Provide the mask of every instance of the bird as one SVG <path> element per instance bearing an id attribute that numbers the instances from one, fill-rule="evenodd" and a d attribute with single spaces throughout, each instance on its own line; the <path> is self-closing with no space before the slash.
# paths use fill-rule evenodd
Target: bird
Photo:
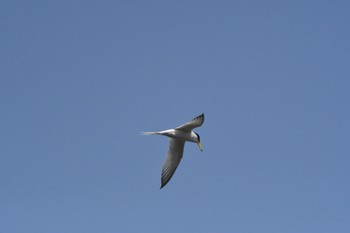
<path id="1" fill-rule="evenodd" d="M 174 129 L 170 129 L 161 131 L 147 132 L 142 132 L 142 135 L 161 135 L 169 137 L 169 146 L 167 154 L 165 160 L 163 164 L 161 178 L 161 185 L 160 189 L 162 189 L 170 180 L 174 174 L 183 156 L 185 142 L 187 141 L 192 142 L 197 144 L 201 152 L 203 151 L 200 141 L 200 137 L 198 133 L 194 132 L 193 129 L 199 127 L 203 124 L 204 120 L 204 112 L 202 114 L 183 124 L 179 126 Z"/>

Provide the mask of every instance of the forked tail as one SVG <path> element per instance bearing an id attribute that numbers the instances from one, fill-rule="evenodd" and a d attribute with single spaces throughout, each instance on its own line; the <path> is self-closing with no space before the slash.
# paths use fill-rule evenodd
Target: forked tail
<path id="1" fill-rule="evenodd" d="M 141 132 L 141 135 L 154 135 L 159 134 L 159 132 Z"/>

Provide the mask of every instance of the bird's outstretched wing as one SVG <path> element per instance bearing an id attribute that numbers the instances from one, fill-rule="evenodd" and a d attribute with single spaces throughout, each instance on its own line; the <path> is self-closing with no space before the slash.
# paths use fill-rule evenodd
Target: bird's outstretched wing
<path id="1" fill-rule="evenodd" d="M 199 127 L 203 124 L 204 120 L 204 113 L 196 117 L 182 125 L 176 128 L 176 130 L 188 131 L 186 132 L 188 132 L 197 127 Z"/>
<path id="2" fill-rule="evenodd" d="M 177 139 L 171 138 L 169 141 L 169 149 L 165 160 L 163 166 L 162 170 L 161 183 L 161 187 L 159 188 L 162 188 L 169 182 L 176 170 L 183 156 L 184 147 L 185 141 Z"/>

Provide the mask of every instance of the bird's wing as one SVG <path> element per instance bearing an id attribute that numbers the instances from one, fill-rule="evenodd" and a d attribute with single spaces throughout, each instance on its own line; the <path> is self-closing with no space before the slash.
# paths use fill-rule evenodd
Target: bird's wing
<path id="1" fill-rule="evenodd" d="M 162 170 L 161 183 L 161 188 L 162 188 L 169 182 L 176 170 L 183 156 L 184 147 L 185 141 L 177 139 L 171 138 L 169 141 L 169 149 L 165 160 L 163 166 Z"/>
<path id="2" fill-rule="evenodd" d="M 196 117 L 182 125 L 176 128 L 177 130 L 188 131 L 188 132 L 197 127 L 199 127 L 203 124 L 204 120 L 204 113 Z"/>

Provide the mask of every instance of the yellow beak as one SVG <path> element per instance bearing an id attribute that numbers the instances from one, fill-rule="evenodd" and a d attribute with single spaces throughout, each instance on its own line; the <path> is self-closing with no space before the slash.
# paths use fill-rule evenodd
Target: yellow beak
<path id="1" fill-rule="evenodd" d="M 201 151 L 202 151 L 202 147 L 199 141 L 197 144 Z"/>

